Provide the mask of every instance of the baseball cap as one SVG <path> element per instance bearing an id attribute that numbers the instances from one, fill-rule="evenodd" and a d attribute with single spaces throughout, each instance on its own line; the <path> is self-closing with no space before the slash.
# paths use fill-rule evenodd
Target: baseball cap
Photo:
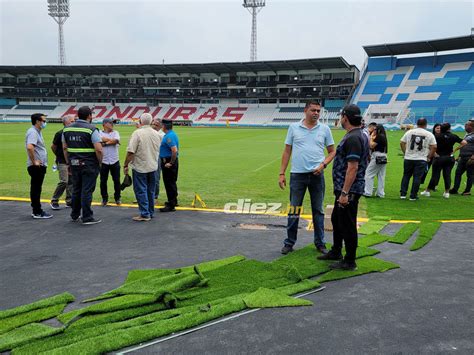
<path id="1" fill-rule="evenodd" d="M 104 118 L 102 122 L 103 124 L 107 123 L 111 123 L 114 124 L 118 121 L 117 120 L 109 118 Z"/>
<path id="2" fill-rule="evenodd" d="M 341 115 L 347 115 L 348 117 L 357 118 L 362 118 L 361 113 L 361 112 L 358 106 L 354 104 L 349 104 L 344 107 L 341 112 Z"/>
<path id="3" fill-rule="evenodd" d="M 125 174 L 122 184 L 121 183 L 120 187 L 122 191 L 126 188 L 132 185 L 132 180 L 129 174 Z"/>
<path id="4" fill-rule="evenodd" d="M 92 110 L 87 106 L 83 106 L 78 109 L 78 115 L 79 119 L 85 119 L 89 116 L 92 115 Z"/>

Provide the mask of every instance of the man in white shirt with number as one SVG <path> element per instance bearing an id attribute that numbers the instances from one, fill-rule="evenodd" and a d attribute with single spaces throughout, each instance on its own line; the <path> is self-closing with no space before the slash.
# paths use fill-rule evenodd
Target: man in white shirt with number
<path id="1" fill-rule="evenodd" d="M 434 156 L 437 147 L 436 140 L 433 134 L 427 130 L 427 120 L 424 118 L 420 118 L 417 122 L 417 128 L 407 131 L 401 139 L 400 144 L 402 151 L 404 154 L 404 171 L 401 184 L 400 195 L 400 199 L 406 199 L 410 180 L 413 176 L 412 186 L 409 199 L 412 201 L 418 200 L 418 193 L 422 177 L 427 168 L 427 164 Z"/>

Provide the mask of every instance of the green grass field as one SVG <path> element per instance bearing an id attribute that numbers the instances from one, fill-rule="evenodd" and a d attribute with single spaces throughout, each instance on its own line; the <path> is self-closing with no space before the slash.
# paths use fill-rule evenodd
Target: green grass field
<path id="1" fill-rule="evenodd" d="M 281 156 L 287 129 L 254 129 L 177 127 L 176 131 L 180 140 L 180 165 L 178 185 L 179 193 L 179 202 L 181 206 L 190 206 L 195 193 L 198 193 L 209 207 L 222 208 L 226 203 L 235 202 L 239 199 L 251 199 L 252 203 L 259 202 L 280 202 L 285 209 L 288 203 L 289 193 L 288 188 L 283 191 L 278 188 L 278 176 Z M 361 216 L 389 216 L 393 219 L 465 219 L 474 217 L 474 197 L 453 196 L 448 200 L 441 197 L 442 182 L 435 193 L 429 198 L 421 197 L 419 201 L 413 202 L 399 199 L 399 189 L 401 178 L 403 160 L 398 142 L 403 132 L 388 132 L 389 148 L 389 161 L 386 180 L 386 199 L 373 198 L 361 200 Z M 21 197 L 29 197 L 29 178 L 26 168 L 26 153 L 24 143 L 25 132 L 31 125 L 26 124 L 0 124 L 0 196 Z M 43 188 L 42 198 L 49 200 L 57 183 L 58 175 L 51 170 L 54 160 L 53 154 L 49 151 L 49 165 Z M 127 143 L 134 126 L 117 126 L 122 142 L 120 149 L 121 162 L 123 163 Z M 326 195 L 325 204 L 333 204 L 331 170 L 331 165 L 326 171 Z M 54 133 L 62 127 L 58 124 L 49 124 L 43 133 L 47 147 L 51 144 Z M 122 201 L 130 204 L 134 199 L 132 187 L 124 191 Z M 345 132 L 336 129 L 333 134 L 337 143 Z M 93 199 L 98 202 L 101 200 L 98 184 Z M 303 207 L 306 212 L 310 211 L 308 196 Z M 166 201 L 163 185 L 159 202 Z M 111 181 L 109 187 L 109 195 L 113 194 Z M 465 182 L 465 177 L 462 183 L 461 192 Z"/>

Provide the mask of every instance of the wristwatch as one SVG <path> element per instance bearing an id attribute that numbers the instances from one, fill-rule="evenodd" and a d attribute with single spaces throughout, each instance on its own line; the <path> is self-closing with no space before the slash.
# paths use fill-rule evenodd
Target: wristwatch
<path id="1" fill-rule="evenodd" d="M 321 164 L 323 165 L 324 169 L 327 168 L 327 164 L 323 161 Z"/>
<path id="2" fill-rule="evenodd" d="M 347 192 L 343 190 L 341 192 L 342 197 L 343 196 L 348 196 L 348 192 Z"/>

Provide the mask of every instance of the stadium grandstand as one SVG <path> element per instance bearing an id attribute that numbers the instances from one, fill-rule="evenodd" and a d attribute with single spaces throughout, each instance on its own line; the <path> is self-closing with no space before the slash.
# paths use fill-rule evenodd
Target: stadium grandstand
<path id="1" fill-rule="evenodd" d="M 46 114 L 50 120 L 59 119 L 66 114 L 75 113 L 78 107 L 85 104 L 94 107 L 94 116 L 97 122 L 107 117 L 119 120 L 123 123 L 133 122 L 144 112 L 149 112 L 155 117 L 172 119 L 178 122 L 197 125 L 286 126 L 302 118 L 304 103 L 310 99 L 318 100 L 324 105 L 323 120 L 329 123 L 337 118 L 337 113 L 350 98 L 358 83 L 359 71 L 357 67 L 349 64 L 341 57 L 276 61 L 192 64 L 89 66 L 0 66 L 0 119 L 5 122 L 18 121 L 27 121 L 32 113 L 40 111 Z"/>
<path id="2" fill-rule="evenodd" d="M 364 46 L 368 59 L 363 71 L 359 86 L 353 96 L 352 102 L 358 105 L 365 111 L 364 116 L 366 121 L 382 122 L 389 127 L 398 127 L 402 124 L 413 124 L 419 117 L 426 117 L 431 125 L 437 122 L 448 122 L 452 124 L 454 129 L 462 130 L 466 120 L 474 117 L 474 51 L 474 36 L 468 36 L 427 41 Z M 459 53 L 438 55 L 442 51 L 456 51 Z M 432 53 L 426 56 L 416 55 L 422 53 Z M 470 48 L 470 52 L 460 51 Z M 396 56 L 411 56 L 400 58 Z"/>

